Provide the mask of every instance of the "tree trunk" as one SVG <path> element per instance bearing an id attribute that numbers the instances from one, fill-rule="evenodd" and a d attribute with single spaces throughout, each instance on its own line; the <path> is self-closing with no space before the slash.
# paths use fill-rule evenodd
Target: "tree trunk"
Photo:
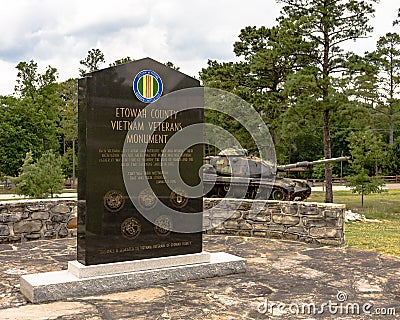
<path id="1" fill-rule="evenodd" d="M 72 166 L 72 184 L 71 182 L 72 187 L 75 187 L 75 174 L 76 176 L 75 169 L 75 140 L 73 140 L 73 149 L 72 154 L 73 152 L 72 159 L 73 157 Z"/>
<path id="2" fill-rule="evenodd" d="M 325 110 L 324 112 L 323 119 L 323 126 L 324 132 L 323 130 L 324 138 L 324 155 L 325 159 L 327 159 L 331 158 L 331 144 L 330 137 L 329 114 L 329 110 Z M 325 202 L 330 203 L 334 202 L 333 201 L 332 178 L 332 167 L 330 163 L 326 163 L 325 166 L 325 173 L 326 189 Z"/>
<path id="3" fill-rule="evenodd" d="M 394 145 L 394 137 L 393 120 L 393 115 L 389 115 L 389 145 L 392 146 Z"/>
<path id="4" fill-rule="evenodd" d="M 364 205 L 364 192 L 363 188 L 361 193 L 362 201 L 362 208 Z"/>
<path id="5" fill-rule="evenodd" d="M 329 60 L 330 44 L 329 25 L 325 20 L 325 24 L 323 21 L 324 44 L 323 63 L 323 84 L 322 88 L 323 104 L 324 108 L 323 113 L 323 125 L 324 155 L 325 159 L 331 159 L 331 151 L 330 128 L 330 117 L 328 105 L 329 103 L 329 89 L 330 85 L 329 76 Z M 329 203 L 333 203 L 332 176 L 332 167 L 330 163 L 325 163 L 325 175 L 326 187 L 325 202 Z"/>

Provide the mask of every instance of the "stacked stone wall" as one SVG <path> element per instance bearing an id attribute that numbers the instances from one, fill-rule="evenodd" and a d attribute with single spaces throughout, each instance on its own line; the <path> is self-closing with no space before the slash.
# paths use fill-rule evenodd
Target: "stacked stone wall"
<path id="1" fill-rule="evenodd" d="M 212 198 L 204 200 L 205 220 L 205 228 L 209 234 L 227 234 L 245 236 L 253 236 L 269 238 L 293 240 L 310 243 L 338 246 L 344 245 L 344 227 L 345 205 L 320 203 L 253 200 L 221 199 L 215 199 Z"/>
<path id="2" fill-rule="evenodd" d="M 204 198 L 204 228 L 208 234 L 223 234 L 243 236 L 251 236 L 299 241 L 303 242 L 337 246 L 344 245 L 344 227 L 345 205 L 303 202 L 226 199 Z M 77 200 L 43 200 L 41 201 L 0 202 L 0 243 L 41 239 L 62 238 L 76 235 L 76 229 L 68 229 L 68 222 L 71 218 L 76 217 L 77 205 Z"/>
<path id="3" fill-rule="evenodd" d="M 59 238 L 63 238 L 76 235 L 76 230 L 71 230 L 67 228 L 68 221 L 74 216 L 76 216 L 76 200 L 49 200 L 37 201 L 33 200 L 31 201 L 7 202 L 0 202 L 0 243 L 13 242 L 21 242 L 29 240 Z"/>

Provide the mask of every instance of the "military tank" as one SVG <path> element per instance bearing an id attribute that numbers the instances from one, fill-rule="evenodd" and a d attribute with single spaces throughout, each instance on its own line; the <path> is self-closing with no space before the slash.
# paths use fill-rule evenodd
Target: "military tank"
<path id="1" fill-rule="evenodd" d="M 247 156 L 246 150 L 233 148 L 229 148 L 221 151 L 217 156 L 209 156 L 205 158 L 205 164 L 203 167 L 203 183 L 206 194 L 206 197 L 222 198 L 227 197 L 234 197 L 252 199 L 265 199 L 285 201 L 302 201 L 308 198 L 311 193 L 311 187 L 307 181 L 298 179 L 283 178 L 276 176 L 276 171 L 287 171 L 294 168 L 305 167 L 332 162 L 347 161 L 349 157 L 343 157 L 319 160 L 315 161 L 305 161 L 292 164 L 282 165 L 275 165 L 259 158 L 254 156 Z"/>

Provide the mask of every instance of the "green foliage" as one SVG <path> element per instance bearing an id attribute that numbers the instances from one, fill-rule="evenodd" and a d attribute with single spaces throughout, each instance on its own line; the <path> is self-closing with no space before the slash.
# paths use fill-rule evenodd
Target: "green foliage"
<path id="1" fill-rule="evenodd" d="M 115 66 L 127 63 L 134 61 L 134 59 L 133 59 L 128 56 L 127 57 L 119 59 L 114 62 L 108 65 L 111 67 L 115 67 Z"/>
<path id="2" fill-rule="evenodd" d="M 314 0 L 310 1 L 296 0 L 279 0 L 283 4 L 282 15 L 277 19 L 283 29 L 289 30 L 288 34 L 296 34 L 302 40 L 297 42 L 287 39 L 283 43 L 291 50 L 295 49 L 297 58 L 295 67 L 299 70 L 290 76 L 286 84 L 287 95 L 293 106 L 305 109 L 305 107 L 312 108 L 317 112 L 323 121 L 324 158 L 331 158 L 331 148 L 330 125 L 332 112 L 341 108 L 346 99 L 340 90 L 343 84 L 333 75 L 345 71 L 347 54 L 341 48 L 342 43 L 366 36 L 372 29 L 368 22 L 374 11 L 372 3 L 377 1 L 342 1 Z M 326 202 L 333 202 L 332 183 L 332 169 L 330 164 L 325 164 L 326 190 Z"/>
<path id="3" fill-rule="evenodd" d="M 259 27 L 247 27 L 242 29 L 239 35 L 239 41 L 235 42 L 234 47 L 234 51 L 237 56 L 243 57 L 244 61 L 236 62 L 219 63 L 214 60 L 209 60 L 207 68 L 202 69 L 200 77 L 205 86 L 222 89 L 231 92 L 240 97 L 252 105 L 260 114 L 263 119 L 269 126 L 271 131 L 273 131 L 274 125 L 274 121 L 287 109 L 282 94 L 283 84 L 293 65 L 293 60 L 288 53 L 283 52 L 280 48 L 282 33 L 278 27 L 271 28 Z"/>
<path id="4" fill-rule="evenodd" d="M 387 151 L 386 153 L 386 157 L 384 158 L 383 165 L 384 174 L 389 175 L 395 175 L 400 174 L 400 137 L 394 142 L 393 146 L 389 146 Z"/>
<path id="5" fill-rule="evenodd" d="M 57 88 L 56 77 L 56 69 L 48 67 L 44 74 L 37 73 L 37 64 L 32 61 L 28 63 L 22 62 L 17 65 L 18 75 L 16 90 L 17 97 L 0 97 L 0 120 L 2 124 L 0 128 L 0 170 L 8 175 L 13 176 L 17 173 L 23 162 L 25 155 L 30 149 L 34 151 L 33 157 L 36 158 L 46 150 L 52 149 L 56 150 L 59 146 L 58 138 L 59 108 L 61 101 Z"/>
<path id="6" fill-rule="evenodd" d="M 32 152 L 28 152 L 23 163 L 19 177 L 14 179 L 14 182 L 16 186 L 15 190 L 17 194 L 24 195 L 36 198 L 42 198 L 50 196 L 53 197 L 54 194 L 62 192 L 64 179 L 62 172 L 60 156 L 56 155 L 52 150 L 47 150 L 35 163 L 32 156 Z"/>
<path id="7" fill-rule="evenodd" d="M 314 178 L 318 179 L 318 181 L 324 181 L 325 177 L 325 169 L 323 164 L 317 164 L 319 165 L 315 165 L 312 167 L 313 175 Z"/>
<path id="8" fill-rule="evenodd" d="M 180 69 L 180 67 L 173 65 L 175 64 L 169 61 L 165 63 L 165 65 L 177 71 L 181 70 Z"/>
<path id="9" fill-rule="evenodd" d="M 104 55 L 101 51 L 100 49 L 92 49 L 88 51 L 88 54 L 86 58 L 81 60 L 80 64 L 84 66 L 84 69 L 79 68 L 79 73 L 81 77 L 83 77 L 87 74 L 100 69 L 99 68 L 100 63 L 104 63 L 105 61 Z"/>
<path id="10" fill-rule="evenodd" d="M 62 133 L 66 141 L 70 141 L 77 140 L 78 136 L 78 79 L 70 79 L 66 81 L 61 83 L 60 83 L 58 88 L 60 97 L 62 101 L 60 105 L 60 111 L 59 109 L 61 119 L 60 124 L 61 133 Z"/>
<path id="11" fill-rule="evenodd" d="M 382 186 L 384 183 L 383 179 L 376 177 L 371 177 L 367 175 L 365 170 L 360 170 L 357 174 L 347 177 L 347 184 L 351 189 L 353 193 L 361 194 L 362 198 L 362 207 L 364 203 L 364 196 L 373 193 L 379 193 L 383 192 Z"/>
<path id="12" fill-rule="evenodd" d="M 65 153 L 62 157 L 62 169 L 64 176 L 69 177 L 73 177 L 73 174 L 77 172 L 78 168 L 78 158 L 79 157 L 75 156 L 75 171 L 73 171 L 73 151 L 75 151 L 71 148 L 68 148 Z"/>
<path id="13" fill-rule="evenodd" d="M 371 124 L 378 129 L 387 133 L 385 136 L 390 146 L 394 144 L 396 123 L 400 121 L 400 101 L 398 97 L 400 93 L 400 35 L 396 33 L 388 33 L 384 36 L 380 37 L 373 52 L 368 53 L 363 57 L 353 56 L 349 61 L 349 75 L 351 86 L 347 91 L 351 97 L 360 106 L 364 109 L 364 113 L 368 115 Z M 367 118 L 364 114 L 363 118 Z"/>
<path id="14" fill-rule="evenodd" d="M 375 169 L 376 173 L 378 164 L 382 158 L 382 143 L 378 137 L 373 134 L 371 130 L 364 130 L 366 131 L 354 132 L 349 135 L 349 146 L 352 159 L 350 161 L 350 167 L 353 172 L 353 174 L 347 177 L 348 185 L 351 189 L 353 193 L 359 193 L 362 197 L 362 206 L 364 201 L 364 196 L 373 193 L 378 193 L 382 192 L 382 186 L 385 182 L 376 176 L 371 177 Z"/>
<path id="15" fill-rule="evenodd" d="M 60 130 L 63 136 L 64 142 L 64 150 L 65 154 L 63 156 L 63 171 L 66 176 L 75 178 L 77 160 L 75 147 L 76 143 L 75 143 L 78 138 L 78 79 L 70 79 L 59 84 L 59 93 L 62 99 L 60 110 L 61 121 L 60 122 Z M 65 152 L 66 141 L 72 141 L 72 149 L 69 149 Z M 73 166 L 75 161 L 75 167 Z"/>
<path id="16" fill-rule="evenodd" d="M 345 83 L 335 75 L 344 72 L 348 66 L 346 60 L 350 56 L 341 49 L 342 43 L 366 36 L 372 29 L 368 22 L 374 11 L 372 4 L 374 0 L 357 1 L 297 0 L 281 0 L 284 6 L 278 19 L 278 25 L 272 28 L 248 26 L 241 30 L 238 41 L 234 44 L 234 52 L 238 57 L 242 57 L 244 61 L 219 63 L 215 61 L 209 61 L 207 68 L 203 69 L 200 75 L 205 86 L 223 89 L 234 93 L 254 106 L 268 125 L 277 149 L 280 161 L 294 158 L 294 153 L 300 150 L 299 158 L 309 155 L 320 155 L 322 151 L 325 158 L 331 158 L 330 120 L 334 115 L 349 106 L 347 96 L 344 91 Z M 315 134 L 306 134 L 306 127 L 320 133 L 321 144 L 307 147 L 302 144 L 303 141 L 312 141 Z M 331 164 L 326 164 L 326 172 L 328 185 L 332 175 Z M 327 192 L 327 202 L 333 201 L 330 187 L 330 196 Z M 230 123 L 228 118 L 221 122 Z M 309 152 L 317 147 L 319 151 Z M 217 116 L 208 117 L 215 119 Z"/>
<path id="17" fill-rule="evenodd" d="M 377 169 L 378 164 L 382 162 L 382 160 L 385 156 L 383 151 L 384 145 L 379 136 L 371 130 L 366 129 L 364 130 L 350 133 L 348 138 L 350 151 L 351 156 L 350 165 L 354 172 L 361 171 L 358 169 L 367 169 L 366 173 L 370 175 L 378 174 Z"/>
<path id="18" fill-rule="evenodd" d="M 291 71 L 292 60 L 278 53 L 279 39 L 282 35 L 278 28 L 268 29 L 264 27 L 247 27 L 241 30 L 239 41 L 234 44 L 235 55 L 244 57 L 244 61 L 236 62 L 219 63 L 214 60 L 209 60 L 207 68 L 202 69 L 200 77 L 206 87 L 217 88 L 231 92 L 246 101 L 253 106 L 267 125 L 274 140 L 278 137 L 277 128 L 279 124 L 279 118 L 285 111 L 287 107 L 282 96 L 283 84 L 286 77 Z M 205 121 L 225 128 L 237 138 L 243 147 L 250 149 L 255 147 L 254 143 L 249 135 L 242 126 L 229 117 L 214 112 L 206 111 L 205 116 Z"/>
<path id="19" fill-rule="evenodd" d="M 376 107 L 376 112 L 384 116 L 384 123 L 388 123 L 389 127 L 389 144 L 394 145 L 394 121 L 400 118 L 400 99 L 398 99 L 400 92 L 400 35 L 396 33 L 388 33 L 377 41 L 377 48 L 374 53 L 375 57 L 374 61 L 376 64 L 379 71 L 379 75 L 378 79 L 380 98 Z"/>
<path id="20" fill-rule="evenodd" d="M 216 145 L 221 149 L 232 147 L 241 147 L 247 149 L 253 149 L 256 147 L 255 143 L 250 134 L 239 121 L 228 115 L 234 113 L 241 118 L 241 121 L 245 121 L 248 128 L 254 128 L 258 125 L 257 118 L 248 112 L 249 105 L 243 102 L 244 101 L 235 95 L 214 89 L 205 91 L 205 105 L 207 106 L 205 114 L 205 123 L 216 125 L 211 128 L 208 125 L 205 129 L 205 134 L 212 145 Z M 227 136 L 226 131 L 231 134 Z M 259 131 L 259 127 L 255 129 Z"/>
<path id="21" fill-rule="evenodd" d="M 291 163 L 301 161 L 310 161 L 319 159 L 323 157 L 323 136 L 321 119 L 318 118 L 312 108 L 305 106 L 302 108 L 298 107 L 288 109 L 279 119 L 276 123 L 275 135 L 274 139 L 278 157 L 278 164 Z"/>
<path id="22" fill-rule="evenodd" d="M 400 25 L 400 9 L 398 9 L 398 18 L 397 19 L 393 21 L 393 26 Z"/>
<path id="23" fill-rule="evenodd" d="M 30 98 L 34 101 L 41 98 L 41 94 L 45 93 L 54 92 L 56 85 L 57 73 L 57 69 L 50 66 L 48 66 L 44 74 L 39 74 L 37 70 L 38 66 L 32 59 L 30 62 L 20 62 L 16 67 L 18 71 L 17 76 L 17 84 L 14 91 L 24 98 Z"/>

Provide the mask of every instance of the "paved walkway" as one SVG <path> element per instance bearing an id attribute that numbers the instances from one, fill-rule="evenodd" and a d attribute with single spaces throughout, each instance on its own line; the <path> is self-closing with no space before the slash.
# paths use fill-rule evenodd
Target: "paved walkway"
<path id="1" fill-rule="evenodd" d="M 288 241 L 228 236 L 215 236 L 205 235 L 204 240 L 204 249 L 211 252 L 224 251 L 246 258 L 248 263 L 247 273 L 215 278 L 154 286 L 150 288 L 98 296 L 75 298 L 62 301 L 35 305 L 28 303 L 19 291 L 19 278 L 20 274 L 60 270 L 67 268 L 67 261 L 75 259 L 76 249 L 76 239 L 47 240 L 0 246 L 0 319 L 16 319 L 20 320 L 43 319 L 71 320 L 124 319 L 297 319 L 400 319 L 400 259 L 352 248 L 338 248 L 317 246 Z"/>

